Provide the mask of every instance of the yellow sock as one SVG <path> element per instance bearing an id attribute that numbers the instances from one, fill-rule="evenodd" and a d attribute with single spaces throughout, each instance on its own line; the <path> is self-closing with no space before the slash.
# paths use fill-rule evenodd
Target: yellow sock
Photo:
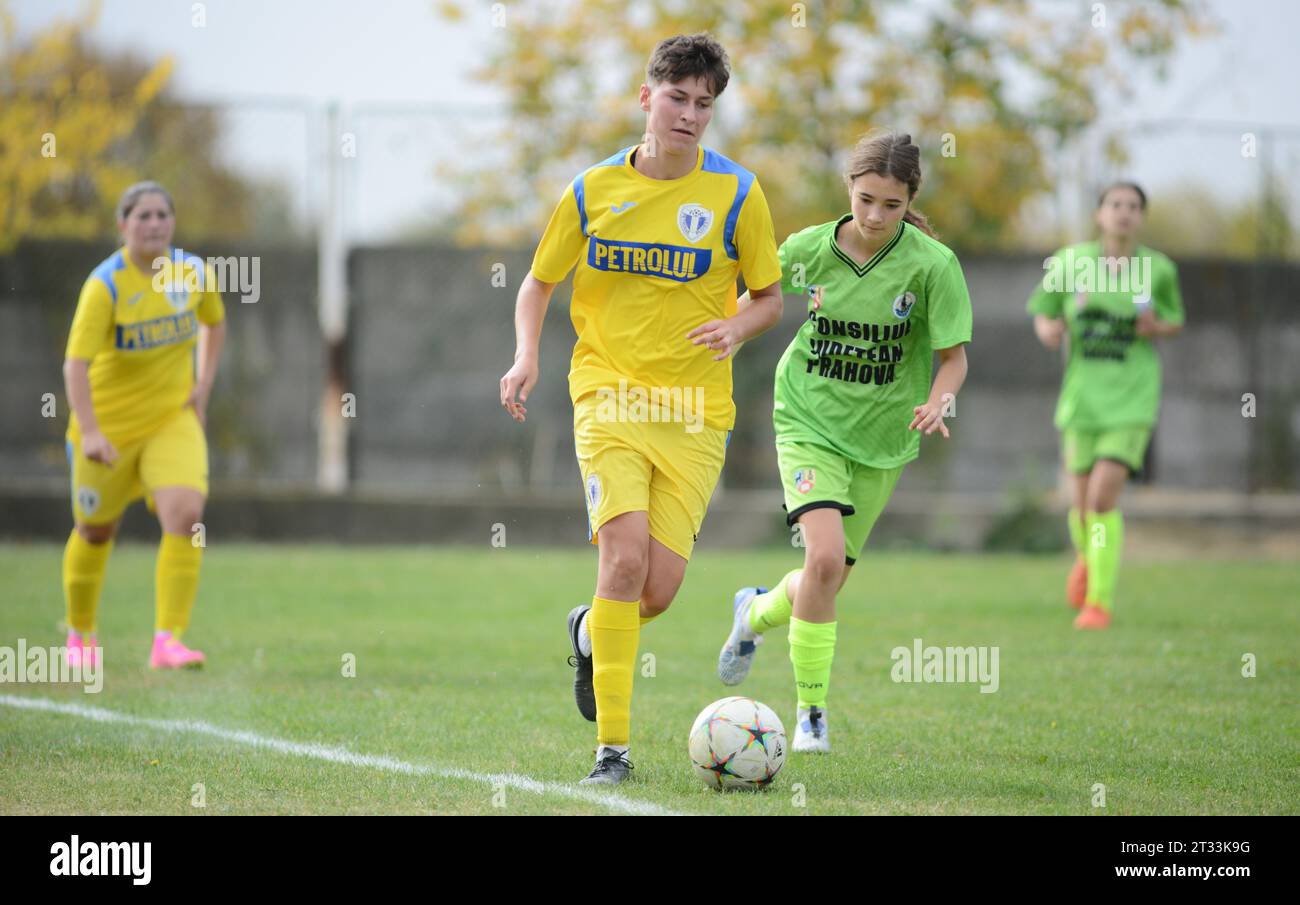
<path id="1" fill-rule="evenodd" d="M 66 609 L 66 622 L 70 628 L 84 635 L 95 631 L 97 623 L 97 609 L 106 566 L 113 544 L 112 540 L 102 544 L 90 544 L 74 528 L 65 547 L 62 572 Z"/>
<path id="2" fill-rule="evenodd" d="M 160 545 L 156 569 L 156 631 L 168 631 L 178 638 L 188 626 L 198 587 L 203 548 L 192 545 L 190 536 L 163 533 Z"/>
<path id="3" fill-rule="evenodd" d="M 628 745 L 630 733 L 630 704 L 640 627 L 639 602 L 624 602 L 594 597 L 587 623 L 592 645 L 593 669 L 593 683 L 597 709 L 598 745 Z"/>
<path id="4" fill-rule="evenodd" d="M 641 627 L 653 621 L 663 614 L 661 613 L 650 616 L 639 616 L 639 621 Z"/>

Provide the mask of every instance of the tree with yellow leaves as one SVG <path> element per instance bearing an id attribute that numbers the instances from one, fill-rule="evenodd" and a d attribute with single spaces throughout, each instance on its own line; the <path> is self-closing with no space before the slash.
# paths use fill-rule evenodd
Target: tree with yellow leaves
<path id="1" fill-rule="evenodd" d="M 175 63 L 169 54 L 147 63 L 129 55 L 109 57 L 90 47 L 87 37 L 99 19 L 99 3 L 92 3 L 70 21 L 57 21 L 20 44 L 13 13 L 0 1 L 0 254 L 26 238 L 110 238 L 116 235 L 112 212 L 122 189 L 146 177 L 166 184 L 181 205 L 185 237 L 239 235 L 252 221 L 256 189 L 215 157 L 221 123 L 212 111 L 178 105 L 168 100 L 166 87 Z"/>
<path id="2" fill-rule="evenodd" d="M 946 242 L 965 249 L 998 248 L 1014 238 L 1016 214 L 1026 200 L 1047 189 L 1051 175 L 1045 159 L 1096 119 L 1101 84 L 1123 87 L 1134 66 L 1166 60 L 1179 35 L 1194 34 L 1208 25 L 1196 0 L 1143 3 L 1048 4 L 1019 0 L 949 0 L 921 5 L 877 0 L 748 0 L 744 3 L 706 4 L 676 0 L 547 0 L 491 6 L 444 0 L 435 9 L 445 20 L 490 15 L 502 38 L 476 77 L 500 87 L 509 108 L 508 131 L 497 138 L 509 151 L 510 182 L 482 169 L 476 149 L 467 148 L 456 182 L 467 187 L 455 217 L 463 242 L 529 240 L 574 172 L 641 138 L 643 115 L 633 100 L 654 44 L 672 34 L 709 31 L 728 48 L 734 75 L 713 125 L 711 144 L 761 177 L 780 235 L 847 209 L 841 173 L 844 156 L 861 133 L 880 126 L 910 132 L 923 151 L 924 184 L 919 202 Z"/>

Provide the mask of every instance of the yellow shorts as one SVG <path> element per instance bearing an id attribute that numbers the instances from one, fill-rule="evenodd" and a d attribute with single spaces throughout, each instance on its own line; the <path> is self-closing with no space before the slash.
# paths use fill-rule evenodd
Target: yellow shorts
<path id="1" fill-rule="evenodd" d="M 700 425 L 693 433 L 683 422 L 641 422 L 608 417 L 609 405 L 602 410 L 594 393 L 574 404 L 575 449 L 584 484 L 591 543 L 598 543 L 598 528 L 613 517 L 632 511 L 647 511 L 650 536 L 688 561 L 723 464 L 729 432 Z"/>
<path id="2" fill-rule="evenodd" d="M 117 449 L 118 458 L 111 467 L 89 460 L 82 455 L 80 437 L 68 434 L 67 451 L 71 472 L 73 514 L 76 522 L 86 524 L 107 524 L 118 520 L 131 502 L 147 494 L 152 508 L 152 493 L 159 488 L 177 486 L 193 487 L 206 497 L 208 492 L 208 455 L 204 432 L 193 409 L 185 408 L 144 439 Z"/>

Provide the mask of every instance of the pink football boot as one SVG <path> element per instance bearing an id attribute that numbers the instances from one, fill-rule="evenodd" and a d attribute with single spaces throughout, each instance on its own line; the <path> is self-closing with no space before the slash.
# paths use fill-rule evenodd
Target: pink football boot
<path id="1" fill-rule="evenodd" d="M 66 642 L 66 659 L 70 668 L 76 669 L 85 666 L 94 666 L 98 664 L 96 635 L 92 633 L 84 636 L 70 630 Z"/>
<path id="2" fill-rule="evenodd" d="M 185 647 L 182 643 L 168 632 L 158 632 L 155 637 L 150 659 L 150 669 L 176 669 L 201 667 L 206 659 L 202 652 Z"/>

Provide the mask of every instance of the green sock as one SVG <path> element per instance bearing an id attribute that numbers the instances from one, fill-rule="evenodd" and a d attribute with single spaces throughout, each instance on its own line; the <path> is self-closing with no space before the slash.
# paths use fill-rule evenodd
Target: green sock
<path id="1" fill-rule="evenodd" d="M 1077 508 L 1071 507 L 1068 514 L 1068 520 L 1069 532 L 1071 540 L 1076 552 L 1081 554 L 1085 552 L 1085 546 L 1084 539 L 1085 531 L 1083 522 L 1080 515 L 1080 511 Z"/>
<path id="2" fill-rule="evenodd" d="M 749 613 L 749 623 L 752 630 L 760 634 L 790 622 L 792 614 L 792 604 L 788 596 L 787 589 L 790 578 L 800 573 L 803 569 L 796 569 L 786 574 L 777 585 L 765 593 L 757 595 L 752 602 Z"/>
<path id="3" fill-rule="evenodd" d="M 1087 543 L 1086 556 L 1088 571 L 1087 605 L 1099 606 L 1107 612 L 1111 611 L 1123 544 L 1123 521 L 1121 511 L 1116 509 L 1103 513 L 1087 513 Z"/>
<path id="4" fill-rule="evenodd" d="M 814 706 L 825 709 L 836 637 L 836 622 L 822 623 L 811 623 L 792 617 L 790 621 L 789 636 L 790 658 L 793 664 L 798 692 L 798 709 Z"/>

